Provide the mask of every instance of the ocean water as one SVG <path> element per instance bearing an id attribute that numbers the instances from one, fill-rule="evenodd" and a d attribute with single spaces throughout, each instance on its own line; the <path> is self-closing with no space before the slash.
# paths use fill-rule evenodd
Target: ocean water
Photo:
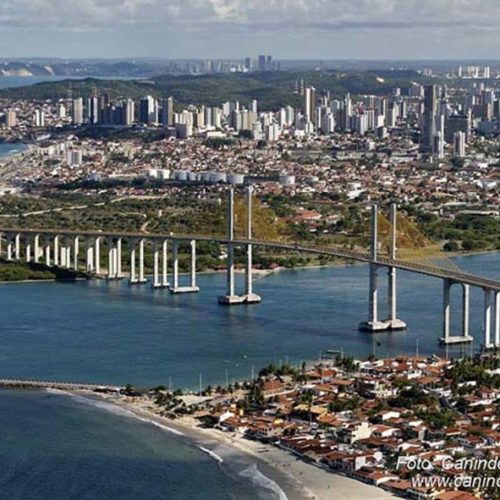
<path id="1" fill-rule="evenodd" d="M 28 146 L 24 144 L 20 143 L 0 143 L 0 158 L 20 153 L 26 150 Z"/>
<path id="2" fill-rule="evenodd" d="M 0 376 L 86 382 L 133 384 L 149 387 L 158 384 L 197 389 L 201 380 L 203 386 L 246 378 L 266 364 L 289 362 L 299 364 L 304 360 L 316 359 L 328 349 L 342 349 L 346 355 L 365 356 L 373 353 L 378 356 L 420 352 L 424 354 L 457 355 L 470 352 L 471 347 L 456 346 L 445 349 L 439 345 L 442 320 L 442 280 L 399 272 L 399 316 L 410 325 L 407 331 L 372 335 L 357 331 L 357 324 L 367 319 L 368 299 L 368 268 L 363 265 L 302 270 L 287 271 L 255 279 L 255 289 L 263 298 L 262 304 L 227 307 L 217 305 L 217 297 L 225 291 L 225 274 L 200 275 L 198 281 L 202 291 L 198 294 L 173 296 L 162 290 L 152 291 L 149 286 L 131 287 L 125 282 L 94 281 L 71 283 L 4 284 L 0 286 L 0 302 L 2 306 L 2 320 L 0 324 Z M 500 280 L 500 253 L 458 258 L 456 262 L 464 270 Z M 471 333 L 475 337 L 474 350 L 480 349 L 482 341 L 482 291 L 471 289 Z M 454 286 L 452 296 L 452 333 L 460 334 L 460 289 Z M 385 298 L 381 297 L 381 315 L 384 315 Z M 380 283 L 385 285 L 384 273 Z"/>
<path id="3" fill-rule="evenodd" d="M 261 472 L 255 461 L 244 457 L 232 456 L 223 458 L 207 449 L 214 444 L 199 443 L 132 417 L 125 410 L 81 397 L 37 391 L 19 391 L 1 390 L 0 398 L 0 498 L 12 500 L 119 499 L 170 499 L 174 500 L 197 499 L 265 499 L 283 498 L 283 494 L 276 482 Z"/>
<path id="4" fill-rule="evenodd" d="M 198 278 L 203 291 L 198 295 L 170 296 L 164 291 L 153 291 L 148 287 L 130 287 L 125 283 L 104 282 L 8 284 L 0 286 L 2 317 L 0 325 L 0 376 L 64 380 L 127 383 L 149 386 L 160 383 L 184 387 L 197 387 L 201 372 L 203 384 L 249 377 L 252 369 L 270 362 L 299 362 L 329 348 L 343 349 L 346 354 L 358 355 L 414 352 L 418 340 L 420 352 L 446 354 L 438 344 L 440 333 L 441 281 L 404 273 L 400 273 L 399 315 L 409 323 L 409 331 L 374 335 L 359 333 L 355 325 L 366 317 L 368 268 L 360 265 L 284 272 L 256 279 L 255 290 L 263 296 L 263 304 L 228 308 L 219 306 L 216 299 L 224 290 L 224 275 L 203 275 Z M 132 416 L 129 412 L 103 402 L 59 392 L 0 390 L 0 497 L 16 500 L 123 499 L 286 499 L 300 496 L 286 477 L 220 443 L 172 432 Z M 462 269 L 500 279 L 500 253 L 456 259 Z M 472 291 L 471 326 L 479 347 L 481 340 L 481 293 Z M 459 327 L 459 314 L 453 314 L 453 327 Z M 458 289 L 453 295 L 453 306 L 459 305 Z"/>

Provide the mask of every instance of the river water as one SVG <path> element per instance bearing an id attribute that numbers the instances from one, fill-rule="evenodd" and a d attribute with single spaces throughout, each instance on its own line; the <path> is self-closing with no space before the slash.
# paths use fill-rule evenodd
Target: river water
<path id="1" fill-rule="evenodd" d="M 148 386 L 170 383 L 172 387 L 197 388 L 201 379 L 203 385 L 223 383 L 251 376 L 253 366 L 257 370 L 267 363 L 300 362 L 318 358 L 321 351 L 341 348 L 347 355 L 364 356 L 374 353 L 378 356 L 412 353 L 418 348 L 420 353 L 447 355 L 439 343 L 441 334 L 442 280 L 399 272 L 399 316 L 408 323 L 408 331 L 370 335 L 357 330 L 357 324 L 367 318 L 368 267 L 361 265 L 286 271 L 255 279 L 255 289 L 263 298 L 262 304 L 227 307 L 217 305 L 217 296 L 224 293 L 225 277 L 222 273 L 199 275 L 200 294 L 173 296 L 162 290 L 152 291 L 149 286 L 130 286 L 125 282 L 94 281 L 71 283 L 4 284 L 0 286 L 0 302 L 2 306 L 2 321 L 0 325 L 0 376 L 110 383 L 129 383 Z M 460 257 L 456 262 L 463 270 L 500 280 L 500 253 Z M 482 294 L 480 290 L 471 290 L 471 332 L 475 339 L 474 349 L 479 349 L 482 342 Z M 452 329 L 458 335 L 460 323 L 460 290 L 455 286 L 452 295 Z M 448 349 L 448 355 L 461 354 L 465 348 L 456 346 Z"/>

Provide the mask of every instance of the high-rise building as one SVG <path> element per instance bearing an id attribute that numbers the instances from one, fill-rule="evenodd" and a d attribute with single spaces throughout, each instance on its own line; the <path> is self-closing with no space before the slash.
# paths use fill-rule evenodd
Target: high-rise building
<path id="1" fill-rule="evenodd" d="M 174 101 L 173 97 L 169 97 L 168 99 L 164 99 L 162 103 L 162 112 L 161 123 L 166 127 L 170 127 L 174 126 Z"/>
<path id="2" fill-rule="evenodd" d="M 135 120 L 135 104 L 133 100 L 131 99 L 126 99 L 123 103 L 122 105 L 123 109 L 123 124 L 129 126 L 133 124 Z"/>
<path id="3" fill-rule="evenodd" d="M 313 86 L 309 86 L 305 88 L 304 99 L 304 116 L 308 122 L 315 122 L 316 104 L 316 90 Z"/>
<path id="4" fill-rule="evenodd" d="M 454 156 L 459 157 L 461 158 L 465 156 L 466 150 L 465 152 L 466 144 L 466 136 L 464 132 L 459 131 L 454 133 L 454 138 L 453 142 L 454 146 Z"/>
<path id="5" fill-rule="evenodd" d="M 100 120 L 99 98 L 95 95 L 94 95 L 88 99 L 87 110 L 89 123 L 94 124 L 98 124 Z"/>
<path id="6" fill-rule="evenodd" d="M 45 114 L 43 110 L 37 109 L 34 112 L 33 121 L 33 125 L 36 127 L 44 127 L 45 125 Z"/>
<path id="7" fill-rule="evenodd" d="M 264 55 L 259 55 L 258 60 L 258 67 L 259 71 L 265 71 L 266 67 L 266 56 Z"/>
<path id="8" fill-rule="evenodd" d="M 434 85 L 426 85 L 424 91 L 424 95 L 423 138 L 423 147 L 424 151 L 429 153 L 433 151 L 434 139 L 436 133 L 435 114 L 436 116 L 437 87 Z"/>
<path id="9" fill-rule="evenodd" d="M 444 139 L 440 131 L 436 133 L 435 134 L 433 138 L 432 153 L 434 157 L 435 158 L 439 159 L 443 159 L 444 157 Z"/>
<path id="10" fill-rule="evenodd" d="M 73 99 L 72 108 L 72 123 L 77 126 L 82 125 L 83 123 L 83 98 L 80 97 L 78 98 Z"/>
<path id="11" fill-rule="evenodd" d="M 17 115 L 15 110 L 13 109 L 8 109 L 6 113 L 5 121 L 7 129 L 8 128 L 12 128 L 16 126 L 17 124 Z"/>
<path id="12" fill-rule="evenodd" d="M 146 96 L 141 98 L 139 108 L 139 121 L 142 123 L 149 124 L 149 125 L 158 123 L 158 112 L 156 100 L 153 96 Z"/>

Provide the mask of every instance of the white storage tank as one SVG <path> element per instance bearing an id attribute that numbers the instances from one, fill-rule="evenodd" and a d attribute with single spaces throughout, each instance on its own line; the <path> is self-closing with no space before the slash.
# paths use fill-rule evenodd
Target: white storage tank
<path id="1" fill-rule="evenodd" d="M 227 182 L 227 174 L 222 172 L 214 172 L 210 174 L 210 182 L 212 183 Z"/>
<path id="2" fill-rule="evenodd" d="M 242 185 L 244 184 L 245 176 L 242 174 L 229 174 L 227 177 L 228 182 L 233 185 Z"/>
<path id="3" fill-rule="evenodd" d="M 176 180 L 181 181 L 187 181 L 188 177 L 188 171 L 186 170 L 178 170 L 177 172 L 176 170 L 175 176 Z"/>
<path id="4" fill-rule="evenodd" d="M 295 176 L 293 175 L 289 175 L 285 173 L 281 173 L 279 176 L 279 183 L 285 186 L 290 186 L 295 184 Z"/>
<path id="5" fill-rule="evenodd" d="M 170 179 L 170 170 L 166 169 L 160 169 L 162 170 L 158 170 L 158 177 L 162 180 L 166 180 Z"/>

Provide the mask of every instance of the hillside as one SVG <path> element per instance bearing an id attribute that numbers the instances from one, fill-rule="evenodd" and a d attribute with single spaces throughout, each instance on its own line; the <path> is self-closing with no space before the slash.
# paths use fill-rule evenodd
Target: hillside
<path id="1" fill-rule="evenodd" d="M 40 83 L 32 86 L 0 90 L 0 98 L 21 99 L 46 99 L 67 97 L 70 85 L 75 96 L 89 96 L 94 86 L 100 93 L 107 93 L 113 98 L 127 97 L 136 98 L 149 94 L 159 98 L 171 95 L 181 105 L 195 104 L 218 105 L 228 100 L 239 100 L 244 103 L 252 99 L 259 99 L 261 109 L 275 109 L 287 105 L 299 105 L 300 97 L 293 94 L 296 80 L 303 79 L 308 84 L 314 85 L 318 90 L 329 90 L 332 96 L 340 97 L 349 92 L 353 94 L 385 94 L 395 87 L 407 87 L 414 81 L 425 84 L 425 79 L 415 72 L 411 71 L 400 72 L 383 70 L 383 71 L 362 71 L 348 72 L 326 71 L 290 72 L 268 72 L 245 74 L 231 74 L 192 76 L 177 76 L 167 75 L 154 77 L 147 81 L 129 80 L 102 80 L 98 79 L 70 80 Z"/>

